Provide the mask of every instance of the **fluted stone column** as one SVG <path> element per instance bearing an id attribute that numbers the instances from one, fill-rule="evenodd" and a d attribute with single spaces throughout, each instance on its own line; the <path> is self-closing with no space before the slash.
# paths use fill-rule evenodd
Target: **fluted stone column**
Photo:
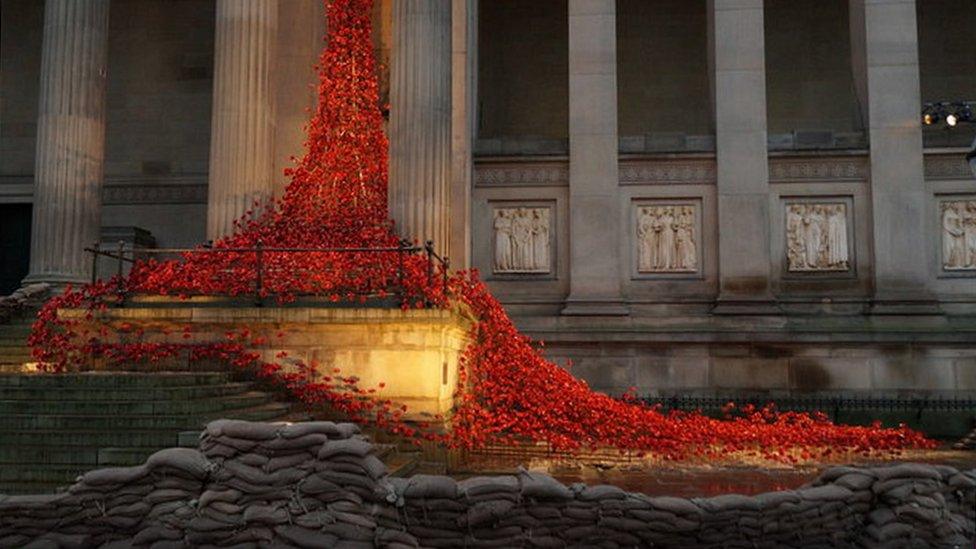
<path id="1" fill-rule="evenodd" d="M 767 144 L 767 121 L 763 0 L 709 0 L 710 43 L 713 48 L 712 54 L 715 110 L 719 255 L 719 294 L 714 314 L 769 314 L 778 312 L 771 295 L 770 209 Z"/>
<path id="2" fill-rule="evenodd" d="M 439 253 L 449 254 L 450 240 L 451 157 L 452 149 L 451 122 L 451 61 L 451 20 L 452 6 L 450 0 L 393 0 L 393 42 L 391 55 L 390 122 L 389 126 L 390 150 L 389 207 L 401 236 L 419 241 L 433 240 Z"/>
<path id="3" fill-rule="evenodd" d="M 105 105 L 109 11 L 109 0 L 46 0 L 42 51 L 30 269 L 25 282 L 48 282 L 56 284 L 85 281 L 91 276 L 91 259 L 83 250 L 99 239 L 105 144 Z"/>
<path id="4" fill-rule="evenodd" d="M 629 314 L 621 296 L 621 272 L 619 250 L 613 243 L 619 233 L 620 205 L 618 194 L 618 147 L 616 57 L 616 0 L 569 0 L 568 8 L 569 28 L 569 127 L 570 293 L 562 313 L 568 315 L 624 315 Z"/>
<path id="5" fill-rule="evenodd" d="M 937 313 L 938 307 L 930 286 L 930 266 L 936 258 L 917 255 L 925 251 L 935 254 L 926 239 L 930 221 L 927 215 L 929 195 L 924 183 L 923 145 L 920 118 L 920 84 L 916 11 L 916 0 L 850 0 L 851 38 L 856 87 L 859 97 L 866 107 L 869 134 L 875 290 L 872 312 L 876 314 Z"/>
<path id="6" fill-rule="evenodd" d="M 274 64 L 278 25 L 278 0 L 216 0 L 215 62 L 209 176 L 207 238 L 215 239 L 233 232 L 233 222 L 250 209 L 255 200 L 264 200 L 272 194 L 274 185 L 276 106 Z"/>

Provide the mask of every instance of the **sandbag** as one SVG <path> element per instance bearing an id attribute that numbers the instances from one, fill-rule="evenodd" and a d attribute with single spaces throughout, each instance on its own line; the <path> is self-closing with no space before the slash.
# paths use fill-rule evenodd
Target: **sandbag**
<path id="1" fill-rule="evenodd" d="M 187 448 L 169 448 L 154 453 L 146 460 L 146 466 L 151 472 L 161 468 L 171 468 L 182 472 L 194 479 L 203 480 L 214 467 L 214 464 L 208 460 L 198 450 Z"/>
<path id="2" fill-rule="evenodd" d="M 256 441 L 265 441 L 276 437 L 279 431 L 284 429 L 285 425 L 278 423 L 252 422 L 240 420 L 224 419 L 220 419 L 208 423 L 205 429 L 205 433 L 212 437 L 226 437 Z"/>
<path id="3" fill-rule="evenodd" d="M 334 456 L 341 455 L 351 455 L 359 457 L 364 457 L 371 451 L 372 445 L 362 440 L 356 439 L 346 439 L 344 440 L 329 440 L 323 444 L 317 455 L 319 460 L 328 460 Z"/>

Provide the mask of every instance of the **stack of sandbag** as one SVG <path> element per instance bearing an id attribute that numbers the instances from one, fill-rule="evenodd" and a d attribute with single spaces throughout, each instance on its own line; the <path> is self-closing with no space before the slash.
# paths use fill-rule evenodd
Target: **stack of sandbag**
<path id="1" fill-rule="evenodd" d="M 199 451 L 183 448 L 161 450 L 150 456 L 145 464 L 134 467 L 120 467 L 95 470 L 84 474 L 66 492 L 54 495 L 0 497 L 0 547 L 125 547 L 135 544 L 164 549 L 169 546 L 182 548 L 185 526 L 195 513 L 193 503 L 201 492 L 212 466 Z"/>
<path id="2" fill-rule="evenodd" d="M 318 422 L 291 424 L 220 420 L 209 424 L 201 438 L 201 450 L 218 465 L 213 480 L 200 497 L 198 515 L 188 526 L 187 540 L 192 543 L 228 546 L 245 543 L 281 543 L 297 547 L 371 547 L 402 543 L 409 547 L 417 546 L 414 537 L 398 534 L 402 529 L 396 520 L 397 514 L 390 501 L 393 488 L 386 482 L 387 468 L 372 452 L 372 445 L 363 438 L 355 425 Z M 390 528 L 378 526 L 378 517 L 386 515 Z"/>
<path id="3" fill-rule="evenodd" d="M 872 497 L 872 505 L 865 518 L 863 530 L 857 540 L 863 547 L 959 547 L 970 546 L 976 536 L 976 479 L 976 472 L 961 472 L 951 467 L 916 464 L 901 464 L 892 466 L 860 470 L 860 474 L 870 475 L 873 481 L 869 487 Z M 823 475 L 819 481 L 830 480 L 835 474 L 832 469 Z M 855 471 L 847 471 L 845 475 L 859 474 Z M 842 476 L 833 482 L 843 482 Z"/>
<path id="4" fill-rule="evenodd" d="M 82 511 L 76 500 L 67 494 L 46 495 L 0 496 L 0 548 L 22 548 L 32 544 L 39 547 L 81 547 L 90 546 L 91 536 L 86 532 L 66 533 L 61 530 L 63 524 L 78 524 L 76 517 Z"/>
<path id="5" fill-rule="evenodd" d="M 800 548 L 815 547 L 972 547 L 976 531 L 976 471 L 961 472 L 951 467 L 908 464 L 874 468 L 834 467 L 805 488 L 750 496 L 733 495 L 691 499 L 632 494 L 612 486 L 564 485 L 547 475 L 523 470 L 514 475 L 469 478 L 460 482 L 445 476 L 418 475 L 405 479 L 391 478 L 354 425 L 329 423 L 271 424 L 221 420 L 210 424 L 201 438 L 201 451 L 180 448 L 157 452 L 140 467 L 103 469 L 87 473 L 65 493 L 53 496 L 0 496 L 0 549 L 82 547 L 175 549 L 185 547 L 430 548 L 526 547 L 535 548 L 592 547 Z"/>
<path id="6" fill-rule="evenodd" d="M 628 510 L 627 515 L 631 518 L 642 521 L 644 525 L 644 537 L 652 543 L 661 544 L 668 546 L 693 546 L 698 544 L 698 535 L 703 519 L 703 509 L 688 499 L 672 497 L 656 497 L 652 498 L 637 496 L 647 502 L 648 509 L 637 508 Z"/>
<path id="7" fill-rule="evenodd" d="M 81 505 L 84 514 L 78 525 L 61 529 L 74 534 L 73 528 L 90 529 L 92 545 L 116 540 L 122 542 L 128 540 L 137 545 L 181 546 L 185 525 L 195 515 L 194 504 L 214 466 L 198 450 L 185 448 L 172 448 L 155 452 L 142 466 L 101 469 L 84 474 L 68 491 Z"/>

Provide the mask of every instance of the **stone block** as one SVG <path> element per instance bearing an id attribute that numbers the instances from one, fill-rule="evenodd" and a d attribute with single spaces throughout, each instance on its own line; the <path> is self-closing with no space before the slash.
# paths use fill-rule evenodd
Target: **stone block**
<path id="1" fill-rule="evenodd" d="M 708 379 L 709 361 L 707 357 L 698 358 L 656 358 L 638 359 L 636 363 L 636 384 L 639 394 L 662 389 L 694 389 L 708 387 Z"/>
<path id="2" fill-rule="evenodd" d="M 619 152 L 632 154 L 635 153 L 641 153 L 645 151 L 645 140 L 644 136 L 636 135 L 638 136 L 619 136 Z"/>
<path id="3" fill-rule="evenodd" d="M 684 151 L 687 147 L 687 143 L 685 133 L 667 132 L 650 133 L 645 137 L 646 141 L 646 150 L 650 152 L 671 151 Z"/>
<path id="4" fill-rule="evenodd" d="M 582 358 L 574 362 L 570 371 L 576 376 L 588 381 L 593 389 L 612 392 L 621 392 L 636 384 L 634 363 L 633 359 L 624 357 L 618 358 Z"/>
<path id="5" fill-rule="evenodd" d="M 789 375 L 790 379 L 790 388 L 801 391 L 860 390 L 868 390 L 872 389 L 870 367 L 864 360 L 836 358 L 819 358 L 806 357 L 791 359 Z"/>
<path id="6" fill-rule="evenodd" d="M 794 143 L 797 148 L 808 148 L 819 149 L 830 148 L 833 144 L 834 139 L 832 131 L 797 130 L 794 134 Z"/>
<path id="7" fill-rule="evenodd" d="M 714 151 L 716 147 L 716 141 L 714 135 L 690 135 L 686 137 L 686 149 L 689 151 Z"/>
<path id="8" fill-rule="evenodd" d="M 953 360 L 953 366 L 955 373 L 956 390 L 967 391 L 976 391 L 976 358 L 963 358 Z"/>
<path id="9" fill-rule="evenodd" d="M 789 376 L 788 361 L 783 359 L 737 358 L 715 357 L 711 360 L 710 375 L 710 385 L 715 388 L 740 389 L 744 388 L 765 390 L 774 389 L 789 389 Z"/>
<path id="10" fill-rule="evenodd" d="M 952 359 L 928 359 L 914 358 L 890 359 L 881 358 L 869 360 L 872 370 L 872 384 L 874 389 L 907 390 L 953 390 L 956 384 L 955 373 Z"/>

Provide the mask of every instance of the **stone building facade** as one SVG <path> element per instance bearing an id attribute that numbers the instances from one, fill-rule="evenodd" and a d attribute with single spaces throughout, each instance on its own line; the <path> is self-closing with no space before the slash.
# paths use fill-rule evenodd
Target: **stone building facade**
<path id="1" fill-rule="evenodd" d="M 477 267 L 526 332 L 547 341 L 547 353 L 602 390 L 658 394 L 793 393 L 969 396 L 976 388 L 976 183 L 965 159 L 974 128 L 921 127 L 922 103 L 976 99 L 976 3 L 962 0 L 377 0 L 374 13 L 383 98 L 390 103 L 391 211 L 407 236 L 434 240 L 456 265 Z M 0 228 L 3 293 L 24 279 L 63 282 L 87 279 L 91 266 L 80 249 L 98 239 L 168 247 L 186 246 L 221 235 L 256 197 L 280 193 L 290 156 L 301 154 L 302 126 L 315 100 L 313 66 L 326 31 L 320 0 L 2 0 L 0 48 Z"/>

